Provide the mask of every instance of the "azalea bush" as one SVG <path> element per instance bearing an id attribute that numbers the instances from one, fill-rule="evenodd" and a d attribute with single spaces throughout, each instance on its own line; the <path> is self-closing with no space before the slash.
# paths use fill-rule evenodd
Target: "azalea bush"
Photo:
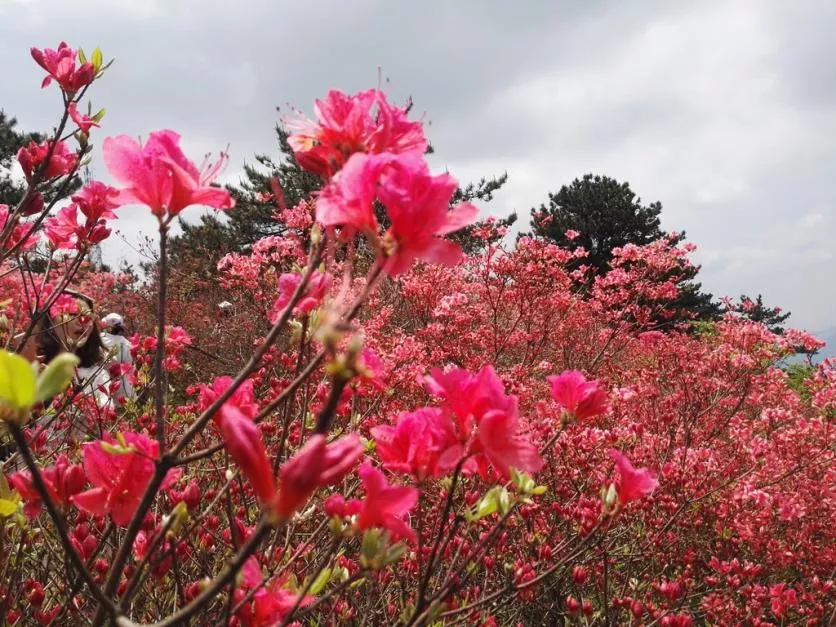
<path id="1" fill-rule="evenodd" d="M 299 165 L 323 179 L 323 190 L 308 202 L 287 208 L 273 189 L 286 234 L 262 239 L 247 253 L 224 256 L 213 281 L 169 262 L 167 247 L 172 220 L 192 204 L 235 212 L 231 195 L 213 183 L 228 157 L 198 167 L 184 154 L 175 131 L 154 131 L 143 141 L 120 135 L 101 141 L 101 158 L 117 186 L 91 181 L 64 204 L 43 199 L 43 187 L 69 181 L 89 157 L 104 113 L 92 114 L 87 93 L 109 68 L 98 50 L 89 58 L 63 43 L 55 50 L 31 50 L 61 104 L 59 123 L 48 140 L 23 148 L 17 158 L 29 188 L 17 207 L 0 206 L 0 247 L 4 351 L 0 352 L 0 418 L 8 454 L 0 478 L 0 615 L 9 624 L 179 625 L 442 624 L 829 624 L 834 620 L 834 573 L 836 363 L 825 361 L 800 382 L 785 375 L 780 359 L 821 344 L 798 330 L 779 335 L 730 313 L 716 325 L 669 325 L 665 320 L 693 248 L 671 239 L 617 250 L 609 273 L 597 277 L 584 264 L 585 250 L 568 251 L 534 237 L 503 246 L 498 226 L 488 220 L 471 233 L 486 242 L 481 253 L 467 256 L 447 236 L 473 223 L 479 210 L 469 203 L 449 206 L 458 184 L 451 174 L 430 171 L 423 125 L 376 88 L 349 96 L 334 90 L 316 104 L 315 120 L 295 114 L 289 139 Z M 69 352 L 29 363 L 25 348 L 47 320 L 66 325 L 97 312 L 80 310 L 77 292 L 132 319 L 133 367 L 112 366 L 103 403 L 78 384 L 77 357 Z M 110 235 L 112 220 L 129 211 L 151 211 L 160 237 L 152 281 L 91 269 L 85 255 Z M 122 375 L 140 391 L 135 400 L 112 400 Z"/>

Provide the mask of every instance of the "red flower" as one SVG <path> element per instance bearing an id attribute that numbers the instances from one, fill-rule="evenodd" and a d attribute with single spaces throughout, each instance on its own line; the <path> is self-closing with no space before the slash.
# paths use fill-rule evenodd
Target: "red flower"
<path id="1" fill-rule="evenodd" d="M 260 501 L 264 503 L 269 502 L 275 495 L 275 483 L 270 462 L 265 449 L 260 432 L 253 419 L 258 413 L 258 406 L 254 400 L 252 380 L 247 380 L 240 386 L 212 417 L 222 436 L 226 449 L 247 478 Z M 229 388 L 232 382 L 231 377 L 225 376 L 215 379 L 211 387 L 203 386 L 200 395 L 200 403 L 203 409 L 208 407 Z"/>
<path id="2" fill-rule="evenodd" d="M 81 509 L 93 515 L 102 516 L 109 514 L 116 525 L 125 526 L 130 522 L 154 473 L 155 461 L 159 456 L 159 443 L 143 434 L 129 432 L 122 435 L 125 448 L 117 444 L 112 437 L 106 434 L 105 439 L 83 445 L 84 469 L 94 488 L 71 497 L 71 502 Z M 181 473 L 179 469 L 169 471 L 161 487 L 165 489 L 178 478 Z M 112 450 L 119 447 L 124 450 Z"/>
<path id="3" fill-rule="evenodd" d="M 327 293 L 330 282 L 330 275 L 314 271 L 311 275 L 305 290 L 302 296 L 295 306 L 294 313 L 309 313 L 318 307 Z M 269 318 L 274 324 L 281 316 L 303 278 L 300 273 L 283 273 L 279 279 L 279 295 L 273 304 Z"/>
<path id="4" fill-rule="evenodd" d="M 475 374 L 460 368 L 454 368 L 445 372 L 435 368 L 431 376 L 425 377 L 425 384 L 429 392 L 441 398 L 444 414 L 452 424 L 458 440 L 465 448 L 466 454 L 475 455 L 475 465 L 468 463 L 464 468 L 470 472 L 477 469 L 483 477 L 487 475 L 486 463 L 490 462 L 499 473 L 506 477 L 510 477 L 510 468 L 531 472 L 537 472 L 544 463 L 535 446 L 519 434 L 517 397 L 505 395 L 503 384 L 491 366 L 486 366 Z M 445 458 L 449 459 L 450 455 L 445 453 Z"/>
<path id="5" fill-rule="evenodd" d="M 355 152 L 372 153 L 401 153 L 415 151 L 422 155 L 426 150 L 427 144 L 421 122 L 407 120 L 407 111 L 389 104 L 381 90 L 371 89 L 350 96 L 338 90 L 329 90 L 324 100 L 315 101 L 316 123 L 299 115 L 284 121 L 292 132 L 288 140 L 298 162 L 304 169 L 326 177 L 334 176 Z"/>
<path id="6" fill-rule="evenodd" d="M 337 226 L 348 227 L 348 231 L 378 232 L 373 209 L 373 200 L 380 199 L 392 224 L 382 242 L 389 259 L 386 271 L 392 275 L 398 275 L 409 269 L 417 259 L 454 266 L 461 258 L 461 249 L 457 244 L 441 238 L 472 223 L 478 214 L 478 209 L 470 203 L 462 203 L 450 210 L 449 203 L 458 186 L 456 180 L 448 174 L 432 176 L 422 155 L 418 153 L 393 154 L 385 153 L 377 155 L 357 154 L 351 157 L 346 165 L 323 192 L 317 202 L 316 219 L 324 226 Z"/>
<path id="7" fill-rule="evenodd" d="M 600 389 L 597 381 L 588 381 L 580 371 L 570 370 L 556 376 L 552 376 L 547 379 L 551 386 L 551 394 L 553 399 L 568 413 L 576 419 L 582 420 L 605 413 L 608 408 L 606 392 Z"/>
<path id="8" fill-rule="evenodd" d="M 186 157 L 179 146 L 180 135 L 172 131 L 162 130 L 151 134 L 143 147 L 131 137 L 123 135 L 104 139 L 103 154 L 105 165 L 113 176 L 129 186 L 120 192 L 121 204 L 142 204 L 150 208 L 153 214 L 167 222 L 191 205 L 203 205 L 219 209 L 226 209 L 234 206 L 234 201 L 226 190 L 210 185 L 225 166 L 227 156 L 223 152 L 217 163 L 211 164 L 205 161 L 201 171 Z"/>
<path id="9" fill-rule="evenodd" d="M 299 595 L 287 587 L 283 578 L 277 577 L 265 585 L 261 585 L 264 579 L 259 563 L 255 557 L 251 557 L 245 564 L 241 571 L 241 586 L 236 592 L 236 601 L 240 602 L 246 595 L 247 591 L 257 589 L 252 598 L 252 602 L 242 606 L 236 614 L 245 627 L 273 627 L 279 625 L 298 602 L 300 608 L 309 605 L 315 600 L 310 596 L 306 596 L 299 600 Z"/>
<path id="10" fill-rule="evenodd" d="M 405 538 L 412 542 L 417 538 L 414 531 L 404 519 L 408 513 L 416 504 L 418 500 L 418 491 L 412 487 L 391 486 L 387 481 L 383 472 L 376 468 L 371 463 L 367 462 L 361 466 L 359 473 L 366 494 L 365 498 L 361 500 L 356 525 L 359 530 L 374 528 L 383 528 L 390 532 L 393 540 Z"/>
<path id="11" fill-rule="evenodd" d="M 10 235 L 6 240 L 2 242 L 3 247 L 10 250 L 19 243 L 22 242 L 20 246 L 19 250 L 28 250 L 37 244 L 38 239 L 32 228 L 31 224 L 24 222 L 18 222 L 11 231 Z M 4 229 L 8 221 L 10 212 L 8 206 L 4 204 L 0 204 L 0 232 Z"/>
<path id="12" fill-rule="evenodd" d="M 615 462 L 619 472 L 619 480 L 617 484 L 618 503 L 623 506 L 630 502 L 651 494 L 659 484 L 653 472 L 645 468 L 636 469 L 626 457 L 613 448 L 609 453 Z"/>
<path id="13" fill-rule="evenodd" d="M 71 118 L 76 124 L 82 133 L 89 134 L 90 128 L 93 127 L 100 127 L 100 124 L 94 119 L 86 115 L 79 112 L 75 102 L 72 102 L 68 107 L 68 111 Z"/>
<path id="14" fill-rule="evenodd" d="M 74 169 L 78 161 L 78 155 L 69 148 L 64 142 L 59 140 L 55 145 L 48 163 L 42 174 L 43 180 L 47 180 L 67 174 Z M 39 144 L 32 142 L 18 151 L 17 157 L 27 181 L 31 181 L 35 172 L 47 158 L 52 141 L 46 141 Z"/>
<path id="15" fill-rule="evenodd" d="M 76 203 L 81 211 L 88 220 L 95 222 L 102 219 L 116 219 L 116 214 L 112 211 L 120 206 L 118 190 L 99 181 L 92 181 L 71 197 L 72 201 Z"/>
<path id="16" fill-rule="evenodd" d="M 56 50 L 46 48 L 42 50 L 34 47 L 30 51 L 33 58 L 49 75 L 44 78 L 41 87 L 46 88 L 54 78 L 62 89 L 70 93 L 74 93 L 92 82 L 95 77 L 95 69 L 91 63 L 84 63 L 76 69 L 76 51 L 69 47 L 65 42 L 61 42 Z"/>
<path id="17" fill-rule="evenodd" d="M 51 500 L 56 504 L 63 507 L 69 503 L 71 497 L 82 490 L 87 479 L 82 468 L 79 464 L 70 464 L 67 456 L 62 454 L 58 457 L 54 466 L 42 470 L 41 474 Z M 8 479 L 10 484 L 21 496 L 25 503 L 24 512 L 29 518 L 35 518 L 42 509 L 42 503 L 40 495 L 35 488 L 31 474 L 27 470 L 11 474 Z"/>
<path id="18" fill-rule="evenodd" d="M 307 501 L 318 488 L 339 482 L 357 462 L 362 455 L 364 449 L 357 436 L 353 434 L 341 438 L 328 444 L 324 435 L 314 434 L 294 456 L 282 465 L 279 476 L 279 490 L 275 505 L 276 514 L 283 518 L 287 518 Z"/>
<path id="19" fill-rule="evenodd" d="M 371 433 L 376 442 L 376 450 L 382 461 L 385 468 L 392 471 L 409 473 L 421 479 L 431 476 L 441 476 L 458 462 L 463 452 L 448 421 L 443 417 L 441 409 L 424 407 L 412 412 L 405 412 L 399 415 L 395 426 L 382 425 L 373 427 Z"/>

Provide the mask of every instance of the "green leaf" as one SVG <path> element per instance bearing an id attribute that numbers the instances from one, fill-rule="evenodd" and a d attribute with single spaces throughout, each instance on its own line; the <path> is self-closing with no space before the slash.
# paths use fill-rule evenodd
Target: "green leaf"
<path id="1" fill-rule="evenodd" d="M 93 52 L 91 57 L 91 61 L 93 65 L 95 70 L 97 71 L 101 68 L 103 61 L 102 53 L 100 49 L 96 48 Z"/>
<path id="2" fill-rule="evenodd" d="M 63 392 L 69 385 L 76 368 L 79 362 L 79 358 L 75 355 L 70 353 L 61 353 L 53 359 L 41 373 L 36 382 L 36 396 L 38 401 L 45 401 Z"/>
<path id="3" fill-rule="evenodd" d="M 106 112 L 106 108 L 102 108 L 93 116 L 92 117 L 93 121 L 100 122 L 102 118 L 103 118 Z"/>
<path id="4" fill-rule="evenodd" d="M 130 454 L 134 452 L 134 448 L 120 446 L 109 443 L 104 441 L 100 441 L 99 443 L 103 451 L 115 455 L 125 455 Z"/>
<path id="5" fill-rule="evenodd" d="M 499 497 L 500 491 L 505 489 L 498 486 L 493 486 L 484 496 L 477 505 L 476 510 L 473 516 L 473 520 L 479 520 L 496 512 L 499 507 Z"/>
<path id="6" fill-rule="evenodd" d="M 499 509 L 502 514 L 507 514 L 510 509 L 511 504 L 510 495 L 508 491 L 505 487 L 502 487 L 499 492 L 498 499 L 498 503 Z"/>
<path id="7" fill-rule="evenodd" d="M 6 499 L 0 499 L 0 517 L 8 517 L 14 514 L 18 509 L 18 505 L 17 501 Z"/>
<path id="8" fill-rule="evenodd" d="M 331 568 L 324 568 L 318 575 L 311 585 L 309 590 L 309 594 L 315 596 L 322 591 L 329 581 L 331 576 Z"/>
<path id="9" fill-rule="evenodd" d="M 79 48 L 77 52 L 79 63 L 83 64 L 87 63 L 87 59 L 83 49 Z"/>
<path id="10" fill-rule="evenodd" d="M 16 410 L 28 410 L 36 402 L 36 379 L 33 367 L 27 360 L 19 355 L 0 349 L 0 401 L 4 402 Z"/>

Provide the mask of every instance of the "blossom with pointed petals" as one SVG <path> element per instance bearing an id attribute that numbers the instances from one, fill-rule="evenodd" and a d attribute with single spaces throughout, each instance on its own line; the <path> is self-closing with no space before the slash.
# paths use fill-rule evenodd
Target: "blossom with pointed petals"
<path id="1" fill-rule="evenodd" d="M 179 145 L 180 135 L 170 130 L 152 132 L 144 145 L 125 135 L 104 139 L 103 154 L 105 165 L 113 176 L 129 187 L 120 191 L 120 204 L 135 203 L 145 205 L 161 220 L 167 222 L 191 205 L 203 205 L 219 209 L 226 209 L 234 206 L 234 201 L 227 191 L 210 185 L 226 164 L 227 156 L 223 152 L 217 164 L 209 164 L 207 160 L 200 170 L 185 156 Z"/>
<path id="2" fill-rule="evenodd" d="M 275 495 L 275 484 L 271 464 L 266 452 L 258 426 L 253 421 L 259 410 L 254 398 L 252 380 L 247 380 L 226 400 L 212 418 L 221 433 L 225 448 L 250 482 L 256 495 L 262 503 L 269 502 Z M 232 377 L 223 376 L 214 380 L 211 386 L 202 386 L 199 401 L 202 409 L 208 408 L 217 398 L 228 390 L 232 382 Z"/>
<path id="3" fill-rule="evenodd" d="M 73 101 L 68 107 L 68 111 L 71 118 L 76 124 L 82 133 L 89 134 L 91 127 L 100 127 L 100 124 L 93 118 L 85 114 L 80 113 L 77 108 L 76 104 Z"/>
<path id="4" fill-rule="evenodd" d="M 95 67 L 88 62 L 76 67 L 76 51 L 68 46 L 65 42 L 61 42 L 56 50 L 47 48 L 43 49 L 31 48 L 31 54 L 33 58 L 48 74 L 44 79 L 41 86 L 45 89 L 54 79 L 62 89 L 70 93 L 74 93 L 92 82 L 95 77 Z"/>
<path id="5" fill-rule="evenodd" d="M 502 476 L 509 477 L 511 467 L 528 472 L 537 472 L 544 463 L 535 446 L 519 433 L 518 401 L 515 396 L 506 395 L 502 382 L 491 366 L 484 366 L 476 375 L 459 367 L 444 371 L 436 369 L 424 381 L 428 391 L 441 399 L 442 411 L 449 421 L 458 441 L 464 448 L 464 454 L 475 456 L 462 467 L 469 472 L 477 471 L 483 476 L 487 476 L 487 465 L 488 461 Z M 445 453 L 444 458 L 449 459 L 451 454 Z"/>
<path id="6" fill-rule="evenodd" d="M 406 109 L 391 105 L 381 90 L 371 89 L 350 95 L 337 90 L 329 90 L 324 100 L 315 101 L 316 122 L 298 115 L 283 120 L 291 133 L 288 139 L 297 161 L 304 169 L 324 177 L 330 177 L 340 170 L 353 153 L 392 153 L 417 152 L 423 154 L 428 148 L 421 121 L 409 121 Z"/>
<path id="7" fill-rule="evenodd" d="M 99 181 L 91 181 L 71 197 L 88 220 L 95 221 L 103 219 L 116 219 L 117 215 L 112 211 L 120 206 L 118 190 Z"/>
<path id="8" fill-rule="evenodd" d="M 3 248 L 10 250 L 20 244 L 18 248 L 21 251 L 30 249 L 38 243 L 37 235 L 33 232 L 32 225 L 26 222 L 18 222 L 11 230 L 9 235 L 2 243 Z M 4 204 L 0 204 L 0 233 L 4 230 L 9 219 L 10 213 L 8 206 Z"/>
<path id="9" fill-rule="evenodd" d="M 397 417 L 395 426 L 383 425 L 376 426 L 371 429 L 371 434 L 376 443 L 376 450 L 386 470 L 411 474 L 420 480 L 432 476 L 441 476 L 458 462 L 463 452 L 463 448 L 458 442 L 449 420 L 445 419 L 440 409 L 426 407 L 410 412 L 404 412 Z"/>
<path id="10" fill-rule="evenodd" d="M 43 469 L 40 473 L 52 502 L 62 507 L 68 504 L 71 497 L 82 490 L 87 479 L 82 468 L 79 464 L 70 464 L 68 457 L 62 453 L 57 459 L 53 466 Z M 21 471 L 8 476 L 9 484 L 18 492 L 25 503 L 24 512 L 30 519 L 36 517 L 43 507 L 41 497 L 34 485 L 31 473 L 27 471 Z"/>
<path id="11" fill-rule="evenodd" d="M 77 205 L 71 204 L 61 209 L 56 216 L 48 219 L 44 222 L 44 234 L 52 245 L 58 249 L 69 249 L 74 248 L 79 241 L 80 228 L 77 219 Z"/>
<path id="12" fill-rule="evenodd" d="M 53 143 L 50 139 L 39 144 L 33 141 L 18 151 L 17 156 L 18 161 L 28 182 L 31 182 L 35 172 L 43 165 L 49 155 L 49 160 L 42 174 L 42 179 L 47 180 L 66 175 L 74 169 L 78 162 L 78 155 L 69 148 L 65 142 L 59 140 L 55 143 L 51 155 L 48 154 Z"/>
<path id="13" fill-rule="evenodd" d="M 330 282 L 330 275 L 316 271 L 312 272 L 304 292 L 294 308 L 294 313 L 298 314 L 309 313 L 319 306 L 327 293 Z M 279 279 L 279 294 L 273 304 L 269 317 L 270 321 L 274 324 L 281 316 L 304 277 L 298 273 L 283 273 Z"/>
<path id="14" fill-rule="evenodd" d="M 110 515 L 116 525 L 125 526 L 130 522 L 154 473 L 155 460 L 159 458 L 159 443 L 144 434 L 129 432 L 122 434 L 124 447 L 108 434 L 101 440 L 83 445 L 84 471 L 94 487 L 71 497 L 71 502 L 82 510 L 97 516 Z M 166 489 L 182 474 L 178 468 L 168 472 L 160 489 Z"/>
<path id="15" fill-rule="evenodd" d="M 384 239 L 384 246 L 389 252 L 388 272 L 392 275 L 398 275 L 408 270 L 416 260 L 453 266 L 460 261 L 462 254 L 460 246 L 442 237 L 472 224 L 478 215 L 478 208 L 467 202 L 461 203 L 450 209 L 450 202 L 458 186 L 457 180 L 447 173 L 436 176 L 431 175 L 423 156 L 413 153 L 399 157 L 388 165 L 382 172 L 378 186 L 378 198 L 386 209 L 391 225 Z"/>
<path id="16" fill-rule="evenodd" d="M 608 401 L 606 392 L 600 388 L 597 380 L 587 380 L 581 372 L 574 370 L 568 370 L 556 376 L 551 376 L 547 379 L 551 386 L 551 394 L 553 399 L 569 414 L 575 419 L 582 420 L 605 413 L 608 408 Z"/>
<path id="17" fill-rule="evenodd" d="M 250 557 L 245 564 L 241 571 L 240 588 L 236 590 L 236 605 L 245 599 L 247 592 L 255 590 L 251 602 L 243 604 L 239 609 L 236 615 L 245 627 L 275 627 L 280 625 L 290 611 L 296 606 L 303 607 L 311 604 L 315 599 L 310 596 L 304 596 L 300 601 L 298 593 L 285 586 L 287 578 L 277 577 L 263 585 L 264 577 L 261 568 L 256 557 Z"/>
<path id="18" fill-rule="evenodd" d="M 314 434 L 295 455 L 282 465 L 279 475 L 279 489 L 275 504 L 275 513 L 282 518 L 287 518 L 307 501 L 318 488 L 339 482 L 351 469 L 363 454 L 364 449 L 358 437 L 352 433 L 328 444 L 324 435 Z"/>
<path id="19" fill-rule="evenodd" d="M 442 237 L 474 223 L 479 210 L 471 203 L 462 203 L 450 210 L 449 203 L 458 186 L 456 180 L 448 174 L 434 176 L 430 174 L 426 162 L 420 153 L 400 154 L 384 153 L 375 155 L 355 154 L 318 198 L 316 210 L 317 221 L 325 227 L 341 226 L 351 232 L 358 231 L 376 234 L 378 226 L 374 214 L 373 204 L 376 198 L 385 208 L 391 225 L 383 239 L 383 247 L 388 257 L 387 272 L 392 275 L 398 275 L 409 269 L 416 260 L 452 265 L 460 260 L 462 253 L 460 246 Z"/>
<path id="20" fill-rule="evenodd" d="M 374 467 L 370 462 L 365 462 L 358 471 L 365 491 L 365 498 L 360 501 L 356 524 L 357 529 L 383 528 L 390 532 L 393 540 L 404 538 L 414 543 L 416 536 L 414 531 L 404 519 L 410 510 L 414 508 L 418 500 L 418 492 L 415 488 L 390 485 L 382 471 Z"/>
<path id="21" fill-rule="evenodd" d="M 623 506 L 632 501 L 640 499 L 652 493 L 658 485 L 658 480 L 653 472 L 645 468 L 634 468 L 631 462 L 617 450 L 611 448 L 610 455 L 614 460 L 619 472 L 619 479 L 617 483 L 617 492 L 619 504 Z"/>
<path id="22" fill-rule="evenodd" d="M 48 219 L 44 222 L 44 233 L 52 245 L 58 249 L 82 249 L 90 245 L 98 244 L 109 236 L 111 232 L 107 227 L 104 219 L 92 220 L 88 218 L 83 224 L 78 222 L 78 206 L 75 202 L 59 210 L 58 215 Z"/>

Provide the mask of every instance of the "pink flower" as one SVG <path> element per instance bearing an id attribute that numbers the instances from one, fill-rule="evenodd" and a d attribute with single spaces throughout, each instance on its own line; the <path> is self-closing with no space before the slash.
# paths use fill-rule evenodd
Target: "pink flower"
<path id="1" fill-rule="evenodd" d="M 452 266 L 459 262 L 462 254 L 459 245 L 441 238 L 473 223 L 478 215 L 478 208 L 470 203 L 462 203 L 450 209 L 449 204 L 458 186 L 456 180 L 449 174 L 431 176 L 426 163 L 422 156 L 413 153 L 400 157 L 391 163 L 382 173 L 378 188 L 378 197 L 385 207 L 392 224 L 384 239 L 384 247 L 389 249 L 390 255 L 388 270 L 392 276 L 407 271 L 417 259 Z"/>
<path id="2" fill-rule="evenodd" d="M 617 489 L 619 503 L 623 506 L 630 502 L 651 494 L 659 484 L 655 476 L 650 470 L 644 468 L 636 469 L 626 457 L 613 448 L 609 454 L 614 460 L 619 472 L 619 478 Z"/>
<path id="3" fill-rule="evenodd" d="M 63 507 L 69 503 L 71 497 L 82 490 L 87 479 L 82 468 L 79 464 L 70 464 L 67 456 L 62 454 L 58 457 L 54 466 L 41 470 L 41 475 L 51 500 L 57 505 Z M 8 476 L 10 486 L 18 492 L 25 503 L 24 512 L 30 519 L 35 518 L 42 509 L 42 503 L 40 495 L 34 485 L 31 473 L 27 471 L 21 471 Z"/>
<path id="4" fill-rule="evenodd" d="M 360 507 L 356 524 L 357 529 L 383 528 L 390 532 L 393 540 L 405 538 L 412 542 L 417 538 L 414 531 L 404 519 L 410 510 L 418 503 L 418 491 L 412 487 L 391 486 L 387 481 L 383 472 L 376 468 L 371 463 L 367 462 L 361 466 L 359 473 L 366 495 L 360 503 Z"/>
<path id="5" fill-rule="evenodd" d="M 391 275 L 401 274 L 410 268 L 415 260 L 453 265 L 461 259 L 461 249 L 457 244 L 441 238 L 472 223 L 478 214 L 478 209 L 470 203 L 462 203 L 450 210 L 449 203 L 457 188 L 456 180 L 448 174 L 432 176 L 422 155 L 415 153 L 394 154 L 384 153 L 377 155 L 357 154 L 351 157 L 345 167 L 322 193 L 317 203 L 316 218 L 323 226 L 342 226 L 352 232 L 356 230 L 377 233 L 377 225 L 373 209 L 373 200 L 379 199 L 386 209 L 391 225 L 383 240 L 383 247 L 389 258 L 387 270 Z"/>
<path id="6" fill-rule="evenodd" d="M 100 127 L 100 124 L 93 118 L 79 112 L 77 108 L 76 103 L 72 102 L 68 107 L 68 111 L 72 120 L 74 121 L 82 133 L 89 134 L 91 127 Z"/>
<path id="7" fill-rule="evenodd" d="M 264 503 L 269 502 L 275 495 L 275 483 L 271 465 L 265 449 L 259 429 L 253 421 L 259 410 L 254 398 L 252 380 L 247 380 L 240 386 L 212 417 L 215 424 L 221 432 L 225 447 L 232 458 L 246 476 L 259 500 Z M 222 394 L 230 387 L 233 378 L 226 376 L 215 379 L 211 387 L 203 385 L 199 399 L 202 409 L 206 409 Z"/>
<path id="8" fill-rule="evenodd" d="M 92 181 L 71 197 L 88 220 L 95 222 L 104 219 L 116 219 L 117 217 L 113 210 L 119 207 L 119 191 L 99 181 Z"/>
<path id="9" fill-rule="evenodd" d="M 290 589 L 285 587 L 285 579 L 277 577 L 265 585 L 261 585 L 264 580 L 260 565 L 255 557 L 251 557 L 245 564 L 241 571 L 241 580 L 240 587 L 236 592 L 236 604 L 245 598 L 246 592 L 258 588 L 252 598 L 252 602 L 242 606 L 236 614 L 245 627 L 274 627 L 280 624 L 291 610 L 299 603 L 299 607 L 310 605 L 315 599 L 309 595 L 299 600 L 299 595 Z"/>
<path id="10" fill-rule="evenodd" d="M 285 124 L 292 132 L 288 140 L 298 162 L 305 169 L 325 177 L 330 177 L 340 170 L 352 154 L 359 152 L 376 153 L 388 152 L 401 153 L 415 151 L 422 154 L 428 149 L 421 122 L 412 122 L 407 119 L 407 111 L 389 104 L 381 90 L 371 89 L 350 96 L 338 90 L 330 90 L 324 100 L 315 101 L 316 123 L 300 116 L 285 120 Z"/>
<path id="11" fill-rule="evenodd" d="M 119 200 L 123 204 L 137 203 L 148 206 L 159 219 L 169 221 L 187 207 L 193 205 L 205 205 L 219 210 L 234 207 L 234 201 L 226 190 L 210 186 L 225 165 L 228 156 L 222 152 L 219 162 L 212 164 L 204 163 L 200 171 L 183 153 L 179 145 L 180 135 L 172 131 L 162 130 L 151 134 L 143 147 L 131 137 L 123 135 L 104 139 L 103 152 L 105 164 L 113 176 L 129 186 L 121 191 Z"/>
<path id="12" fill-rule="evenodd" d="M 77 205 L 73 204 L 61 209 L 57 216 L 47 219 L 44 223 L 44 232 L 47 238 L 54 247 L 60 249 L 67 249 L 74 248 L 79 238 L 79 229 L 77 221 Z"/>
<path id="13" fill-rule="evenodd" d="M 371 433 L 376 443 L 376 450 L 385 468 L 391 471 L 413 474 L 419 480 L 431 476 L 440 476 L 455 465 L 462 456 L 463 448 L 458 442 L 448 421 L 444 418 L 440 409 L 427 407 L 411 412 L 404 412 L 398 416 L 395 426 L 382 425 L 371 428 Z"/>
<path id="14" fill-rule="evenodd" d="M 54 78 L 62 89 L 72 94 L 91 83 L 95 76 L 95 69 L 91 63 L 84 63 L 76 69 L 76 51 L 69 47 L 65 42 L 61 42 L 56 50 L 46 48 L 42 50 L 34 47 L 30 51 L 33 58 L 48 74 L 44 79 L 41 86 L 45 89 Z"/>
<path id="15" fill-rule="evenodd" d="M 337 483 L 345 476 L 361 457 L 364 449 L 357 436 L 353 434 L 341 438 L 328 444 L 324 435 L 314 434 L 307 442 L 293 457 L 283 464 L 279 474 L 279 490 L 275 505 L 276 514 L 283 518 L 287 518 L 307 501 L 318 488 Z"/>
<path id="16" fill-rule="evenodd" d="M 605 413 L 608 409 L 607 394 L 599 388 L 598 382 L 594 380 L 588 381 L 580 371 L 570 370 L 556 376 L 552 376 L 547 379 L 551 386 L 551 394 L 553 399 L 568 413 L 576 419 L 582 420 Z"/>
<path id="17" fill-rule="evenodd" d="M 113 447 L 121 447 L 113 438 L 106 434 L 105 439 L 83 445 L 84 469 L 94 488 L 71 497 L 71 502 L 84 511 L 97 516 L 110 515 L 115 524 L 125 526 L 130 522 L 154 473 L 155 461 L 159 456 L 159 443 L 143 434 L 129 432 L 122 434 L 128 449 L 116 451 Z M 169 471 L 161 487 L 165 489 L 180 477 L 181 471 L 177 469 Z"/>
<path id="18" fill-rule="evenodd" d="M 476 375 L 459 367 L 444 371 L 437 369 L 424 379 L 427 390 L 432 394 L 441 398 L 444 415 L 450 420 L 458 440 L 466 449 L 466 454 L 475 455 L 475 463 L 481 475 L 486 476 L 486 462 L 490 462 L 499 473 L 506 477 L 510 476 L 510 468 L 531 472 L 537 472 L 544 463 L 535 446 L 519 434 L 518 404 L 516 396 L 505 395 L 503 384 L 491 366 L 485 366 Z M 464 469 L 473 472 L 473 465 L 466 465 Z"/>
<path id="19" fill-rule="evenodd" d="M 89 245 L 94 245 L 101 242 L 109 236 L 111 232 L 107 227 L 104 220 L 92 220 L 88 219 L 84 225 L 78 223 L 77 204 L 73 203 L 60 210 L 57 216 L 47 219 L 44 223 L 44 234 L 56 249 L 82 249 Z"/>
<path id="20" fill-rule="evenodd" d="M 65 175 L 72 171 L 78 163 L 78 155 L 74 152 L 62 141 L 58 141 L 42 174 L 42 179 L 46 180 Z M 35 172 L 46 160 L 52 141 L 46 141 L 39 144 L 32 142 L 18 151 L 17 158 L 26 178 L 30 183 Z"/>
<path id="21" fill-rule="evenodd" d="M 303 295 L 294 308 L 295 314 L 309 313 L 318 307 L 327 293 L 330 282 L 330 275 L 314 271 L 311 275 Z M 279 279 L 279 294 L 272 307 L 269 318 L 274 325 L 281 316 L 303 278 L 300 273 L 283 273 Z"/>
<path id="22" fill-rule="evenodd" d="M 18 250 L 26 250 L 30 249 L 37 244 L 37 237 L 32 228 L 31 224 L 24 222 L 20 222 L 15 225 L 10 234 L 2 243 L 3 248 L 10 250 L 20 243 Z M 8 206 L 4 204 L 0 204 L 0 232 L 4 229 L 9 219 L 10 212 Z"/>
<path id="23" fill-rule="evenodd" d="M 368 347 L 364 347 L 360 353 L 357 365 L 358 367 L 358 376 L 361 381 L 368 383 L 379 390 L 383 390 L 386 386 L 385 381 L 388 375 L 388 369 L 377 353 Z"/>
<path id="24" fill-rule="evenodd" d="M 381 169 L 386 163 L 388 155 L 381 158 L 369 157 L 362 154 L 352 156 L 329 185 L 324 188 L 317 199 L 315 213 L 316 221 L 326 227 L 341 226 L 350 234 L 356 231 L 377 235 L 378 224 L 374 214 L 373 204 L 377 193 L 376 185 Z"/>

